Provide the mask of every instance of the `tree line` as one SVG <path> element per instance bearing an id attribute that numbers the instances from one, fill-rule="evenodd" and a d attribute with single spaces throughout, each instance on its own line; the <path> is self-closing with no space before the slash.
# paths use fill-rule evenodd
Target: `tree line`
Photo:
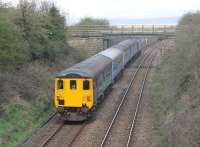
<path id="1" fill-rule="evenodd" d="M 20 0 L 16 8 L 8 4 L 0 2 L 0 69 L 11 68 L 21 64 L 39 59 L 42 59 L 50 61 L 54 61 L 58 52 L 67 51 L 67 46 L 65 28 L 66 24 L 65 23 L 65 18 L 54 4 L 47 1 L 40 1 L 40 3 L 36 3 L 36 1 L 32 0 L 33 1 L 25 0 Z"/>

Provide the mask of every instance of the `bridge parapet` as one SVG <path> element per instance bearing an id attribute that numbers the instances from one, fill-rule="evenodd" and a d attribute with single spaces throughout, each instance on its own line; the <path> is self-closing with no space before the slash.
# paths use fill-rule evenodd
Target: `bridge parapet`
<path id="1" fill-rule="evenodd" d="M 115 25 L 107 26 L 99 25 L 96 25 L 92 26 L 69 26 L 67 30 L 69 37 L 84 37 L 82 38 L 89 37 L 102 37 L 106 34 L 115 36 L 116 35 L 152 35 L 173 34 L 171 35 L 175 34 L 176 30 L 176 25 Z"/>

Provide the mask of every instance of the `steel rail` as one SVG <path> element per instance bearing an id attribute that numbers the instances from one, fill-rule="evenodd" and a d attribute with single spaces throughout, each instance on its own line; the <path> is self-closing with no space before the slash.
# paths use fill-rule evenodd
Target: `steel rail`
<path id="1" fill-rule="evenodd" d="M 118 107 L 113 118 L 110 123 L 108 128 L 104 136 L 102 141 L 101 142 L 100 147 L 103 147 L 110 131 L 113 125 L 120 110 L 122 105 L 124 102 L 125 98 L 126 98 L 129 91 L 129 90 L 133 84 L 133 83 L 135 80 L 135 78 L 139 70 L 141 69 L 142 65 L 147 58 L 152 54 L 152 52 L 150 53 L 144 57 L 137 69 L 132 75 L 131 77 L 132 77 L 127 89 L 126 90 L 120 103 L 118 106 Z"/>
<path id="2" fill-rule="evenodd" d="M 68 147 L 72 147 L 74 143 L 81 133 L 85 127 L 86 125 L 86 123 L 84 123 L 81 127 L 73 138 L 69 145 L 68 146 Z"/>
<path id="3" fill-rule="evenodd" d="M 64 121 L 61 125 L 60 123 L 60 126 L 48 137 L 47 138 L 39 147 L 43 147 L 47 145 L 54 136 L 63 128 L 64 124 Z"/>
<path id="4" fill-rule="evenodd" d="M 35 129 L 30 135 L 21 142 L 16 145 L 16 147 L 20 147 L 30 140 L 30 138 L 34 135 L 35 135 L 38 130 L 39 129 L 43 127 L 48 123 L 51 121 L 49 120 L 51 120 L 56 116 L 57 112 L 54 113 L 45 121 L 41 124 L 39 128 Z"/>
<path id="5" fill-rule="evenodd" d="M 64 124 L 63 122 L 54 132 L 55 133 L 53 133 L 38 147 L 43 147 L 47 146 L 49 142 L 53 139 L 54 136 L 57 136 L 55 135 L 59 133 L 57 132 L 61 132 L 59 131 L 63 128 Z M 79 128 L 77 132 L 68 146 L 69 147 L 71 147 L 75 141 L 76 139 L 80 134 L 87 124 L 85 123 L 80 127 L 82 128 Z"/>
<path id="6" fill-rule="evenodd" d="M 52 114 L 40 127 L 41 128 L 45 126 L 46 124 L 50 122 L 50 120 L 51 120 L 59 113 L 56 112 Z"/>
<path id="7" fill-rule="evenodd" d="M 134 129 L 136 124 L 136 120 L 139 112 L 140 105 L 144 90 L 145 85 L 147 78 L 147 76 L 150 70 L 150 66 L 151 66 L 154 59 L 154 57 L 156 54 L 151 58 L 150 65 L 149 63 L 148 68 L 145 73 L 144 79 L 143 79 L 139 95 L 137 104 L 133 119 L 131 124 L 131 128 L 130 129 L 128 138 L 126 147 L 129 147 L 133 132 Z"/>

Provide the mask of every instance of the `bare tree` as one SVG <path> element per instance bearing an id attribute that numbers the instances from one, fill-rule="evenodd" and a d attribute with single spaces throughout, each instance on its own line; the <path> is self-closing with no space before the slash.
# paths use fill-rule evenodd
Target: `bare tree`
<path id="1" fill-rule="evenodd" d="M 40 10 L 47 13 L 49 12 L 51 7 L 52 7 L 53 4 L 50 2 L 46 0 L 44 0 L 40 2 Z"/>

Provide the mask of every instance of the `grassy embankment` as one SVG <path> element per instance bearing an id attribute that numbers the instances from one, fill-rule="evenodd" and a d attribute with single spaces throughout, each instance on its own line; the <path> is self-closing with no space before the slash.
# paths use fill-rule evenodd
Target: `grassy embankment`
<path id="1" fill-rule="evenodd" d="M 53 91 L 54 77 L 57 72 L 70 66 L 80 61 L 81 56 L 78 51 L 71 51 L 66 55 L 60 56 L 60 59 L 54 63 L 49 64 L 43 61 L 36 61 L 25 64 L 19 70 L 15 70 L 12 72 L 5 72 L 0 74 L 0 81 L 1 85 L 0 92 L 1 102 L 0 109 L 0 146 L 10 147 L 16 145 L 16 143 L 25 138 L 36 128 L 39 126 L 55 111 L 53 107 Z"/>
<path id="2" fill-rule="evenodd" d="M 67 39 L 65 29 L 65 19 L 54 5 L 47 2 L 44 2 L 38 5 L 34 2 L 26 1 L 21 1 L 21 2 L 17 8 L 4 4 L 0 2 L 0 146 L 7 147 L 15 146 L 18 141 L 22 140 L 36 128 L 45 120 L 47 119 L 54 110 L 52 106 L 53 94 L 53 80 L 56 73 L 57 72 L 66 68 L 78 62 L 84 58 L 84 53 L 71 48 L 67 44 Z"/>
<path id="3" fill-rule="evenodd" d="M 160 67 L 160 70 L 156 70 L 153 80 L 152 92 L 151 96 L 152 100 L 152 111 L 154 115 L 154 144 L 159 147 L 168 146 L 177 147 L 175 146 L 188 147 L 196 147 L 200 146 L 200 133 L 199 131 L 200 125 L 200 61 L 200 14 L 198 11 L 197 13 L 191 13 L 187 14 L 181 19 L 179 23 L 175 41 L 176 45 L 176 49 L 163 57 Z"/>

